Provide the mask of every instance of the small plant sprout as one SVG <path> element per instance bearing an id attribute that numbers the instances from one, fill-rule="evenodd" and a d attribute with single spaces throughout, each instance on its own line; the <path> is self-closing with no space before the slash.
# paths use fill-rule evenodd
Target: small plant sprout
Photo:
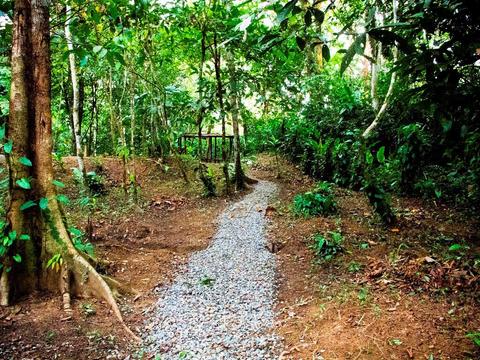
<path id="1" fill-rule="evenodd" d="M 207 276 L 204 276 L 204 277 L 200 279 L 199 283 L 204 286 L 213 286 L 215 279 L 211 278 Z"/>

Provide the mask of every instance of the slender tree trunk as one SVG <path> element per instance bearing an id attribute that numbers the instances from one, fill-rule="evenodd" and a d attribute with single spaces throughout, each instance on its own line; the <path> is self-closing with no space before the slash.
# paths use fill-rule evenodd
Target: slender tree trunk
<path id="1" fill-rule="evenodd" d="M 75 137 L 75 147 L 77 160 L 79 169 L 85 177 L 85 169 L 83 159 L 81 140 L 80 115 L 80 91 L 75 58 L 72 35 L 70 31 L 71 16 L 71 8 L 67 3 L 66 8 L 65 35 L 67 43 L 67 47 L 69 51 L 69 55 L 68 56 L 72 83 L 73 95 L 73 103 L 72 110 L 73 126 Z"/>
<path id="2" fill-rule="evenodd" d="M 215 31 L 214 36 L 214 62 L 215 72 L 217 87 L 217 97 L 220 111 L 220 115 L 222 131 L 222 151 L 223 171 L 225 179 L 225 188 L 227 195 L 230 191 L 230 184 L 228 164 L 226 142 L 226 130 L 225 111 L 223 97 L 224 90 L 223 89 L 223 85 L 221 77 L 221 56 L 220 52 L 218 48 L 217 39 L 217 34 Z"/>
<path id="3" fill-rule="evenodd" d="M 230 77 L 231 104 L 232 124 L 234 136 L 234 146 L 235 168 L 235 187 L 237 191 L 241 190 L 245 188 L 244 173 L 241 164 L 241 146 L 239 132 L 239 126 L 238 122 L 239 112 L 238 85 L 236 69 L 233 56 L 230 56 L 228 60 Z"/>
<path id="4" fill-rule="evenodd" d="M 108 99 L 110 111 L 110 132 L 112 144 L 112 154 L 115 154 L 117 149 L 118 144 L 118 140 L 116 128 L 116 118 L 115 107 L 113 101 L 113 87 L 112 70 L 110 66 L 109 73 L 109 88 Z"/>
<path id="5" fill-rule="evenodd" d="M 96 143 L 97 129 L 96 129 L 98 117 L 97 110 L 97 100 L 96 83 L 94 78 L 92 82 L 91 93 L 92 100 L 91 103 L 91 113 L 89 131 L 89 136 L 87 150 L 87 154 L 96 156 Z"/>
<path id="6" fill-rule="evenodd" d="M 204 84 L 204 77 L 203 79 L 204 66 L 206 55 L 206 30 L 202 28 L 201 51 L 201 59 L 200 66 L 198 83 L 199 103 L 199 110 L 197 118 L 198 136 L 198 157 L 201 162 L 202 159 L 202 127 L 205 110 L 204 101 L 204 90 L 203 92 Z"/>
<path id="7" fill-rule="evenodd" d="M 393 71 L 391 77 L 388 90 L 386 95 L 381 106 L 378 111 L 373 121 L 364 132 L 362 135 L 364 138 L 368 138 L 371 133 L 377 126 L 380 120 L 383 116 L 389 104 L 390 99 L 393 93 L 395 82 L 396 84 L 396 71 Z M 393 16 L 393 22 L 396 23 L 397 21 L 398 4 L 398 0 L 392 0 Z M 398 59 L 398 49 L 395 47 L 393 50 L 393 63 L 395 64 Z"/>
<path id="8" fill-rule="evenodd" d="M 135 129 L 136 125 L 135 110 L 135 95 L 136 77 L 137 76 L 133 75 L 131 86 L 132 93 L 131 94 L 131 102 L 130 107 L 131 113 L 131 127 L 130 131 L 131 133 L 130 146 L 131 148 L 130 153 L 132 166 L 131 177 L 131 182 L 134 202 L 137 203 L 138 197 L 137 191 L 136 174 L 136 170 L 135 147 Z"/>
<path id="9" fill-rule="evenodd" d="M 71 100 L 70 88 L 68 83 L 70 80 L 70 75 L 68 75 L 66 80 L 62 75 L 61 85 L 64 101 L 65 111 L 68 117 L 68 121 L 70 132 L 71 140 L 70 138 L 71 144 L 71 153 L 73 156 L 76 152 L 75 141 L 75 135 L 73 123 Z"/>

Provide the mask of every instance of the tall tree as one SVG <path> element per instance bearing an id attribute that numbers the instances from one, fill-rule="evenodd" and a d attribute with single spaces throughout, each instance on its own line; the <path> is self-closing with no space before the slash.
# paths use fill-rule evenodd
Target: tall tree
<path id="1" fill-rule="evenodd" d="M 69 53 L 68 55 L 70 72 L 71 76 L 73 95 L 72 115 L 73 129 L 75 144 L 75 151 L 79 169 L 83 177 L 85 174 L 85 170 L 83 158 L 81 135 L 80 102 L 80 97 L 81 97 L 75 56 L 73 43 L 73 39 L 70 28 L 72 17 L 72 13 L 70 5 L 66 4 L 65 36 Z"/>
<path id="2" fill-rule="evenodd" d="M 230 93 L 231 111 L 232 123 L 234 138 L 234 150 L 235 178 L 235 187 L 237 191 L 245 188 L 245 178 L 243 170 L 241 164 L 241 147 L 239 129 L 239 104 L 238 81 L 238 76 L 234 60 L 233 54 L 232 53 L 228 60 L 229 73 L 230 77 Z"/>
<path id="3" fill-rule="evenodd" d="M 67 229 L 55 186 L 62 186 L 54 177 L 52 158 L 51 73 L 50 47 L 49 0 L 15 0 L 14 29 L 12 59 L 12 74 L 10 108 L 10 116 L 8 121 L 7 136 L 13 143 L 13 148 L 8 157 L 10 184 L 10 200 L 7 213 L 10 238 L 12 242 L 9 252 L 16 262 L 7 264 L 2 269 L 1 282 L 1 303 L 8 304 L 14 297 L 40 289 L 47 289 L 63 293 L 64 309 L 70 311 L 70 292 L 76 292 L 86 294 L 93 294 L 104 299 L 111 307 L 114 313 L 128 332 L 135 336 L 124 324 L 122 316 L 109 285 L 115 282 L 100 275 L 91 264 L 87 255 L 79 252 L 74 245 Z M 61 272 L 53 271 L 53 268 L 60 268 Z"/>

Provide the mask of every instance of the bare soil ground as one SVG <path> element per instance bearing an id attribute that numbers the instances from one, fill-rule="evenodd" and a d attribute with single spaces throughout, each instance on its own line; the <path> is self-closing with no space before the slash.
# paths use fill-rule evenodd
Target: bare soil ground
<path id="1" fill-rule="evenodd" d="M 253 176 L 277 182 L 280 190 L 278 197 L 267 211 L 272 220 L 269 236 L 279 260 L 278 333 L 285 338 L 284 359 L 480 359 L 479 352 L 465 334 L 480 331 L 479 302 L 479 222 L 453 208 L 416 199 L 393 199 L 400 223 L 393 228 L 384 228 L 376 218 L 362 193 L 335 189 L 340 214 L 330 217 L 301 218 L 291 214 L 290 205 L 295 194 L 311 189 L 314 182 L 289 163 L 280 161 L 281 178 L 276 178 L 277 168 L 274 157 L 260 155 L 251 172 Z M 121 164 L 117 159 L 99 158 L 87 161 L 89 169 L 103 175 L 106 180 L 107 194 L 99 197 L 94 207 L 91 227 L 86 220 L 88 211 L 77 204 L 78 195 L 69 170 L 75 163 L 73 159 L 66 159 L 56 167 L 59 178 L 66 183 L 66 194 L 72 198 L 72 204 L 66 208 L 67 218 L 79 228 L 91 233 L 97 257 L 110 261 L 104 272 L 132 286 L 139 294 L 121 298 L 121 308 L 127 324 L 138 334 L 145 332 L 146 311 L 156 299 L 154 288 L 170 283 L 174 274 L 192 252 L 206 247 L 215 231 L 215 220 L 230 200 L 220 196 L 212 199 L 203 198 L 201 186 L 190 172 L 191 183 L 185 184 L 173 163 L 165 164 L 146 159 L 136 162 L 141 194 L 138 206 L 125 200 L 121 188 Z M 75 299 L 73 319 L 65 320 L 60 297 L 54 294 L 34 294 L 9 308 L 0 310 L 0 359 L 140 359 L 153 357 L 132 345 L 105 304 L 95 299 Z M 313 233 L 333 231 L 341 231 L 344 239 L 344 252 L 330 262 L 318 261 L 309 247 Z M 462 253 L 450 252 L 447 247 L 463 240 L 470 248 Z"/>
<path id="2" fill-rule="evenodd" d="M 283 359 L 480 359 L 480 352 L 465 335 L 469 332 L 478 332 L 480 328 L 479 305 L 479 231 L 478 222 L 448 206 L 430 204 L 417 199 L 394 199 L 393 204 L 400 220 L 395 228 L 384 228 L 375 217 L 367 200 L 362 194 L 341 189 L 335 189 L 340 214 L 330 217 L 315 217 L 306 219 L 292 215 L 290 208 L 294 194 L 312 189 L 314 182 L 289 163 L 280 162 L 281 178 L 276 180 L 277 166 L 274 158 L 263 155 L 252 173 L 256 176 L 277 181 L 280 185 L 280 194 L 270 213 L 273 221 L 269 233 L 278 250 L 280 276 L 278 310 L 280 314 L 278 331 L 286 339 Z M 344 239 L 344 252 L 329 262 L 317 260 L 309 246 L 314 233 L 325 234 L 329 231 L 340 231 Z M 471 248 L 464 254 L 454 254 L 448 250 L 448 246 L 463 239 Z"/>
<path id="3" fill-rule="evenodd" d="M 87 160 L 88 170 L 94 170 L 105 177 L 107 194 L 98 198 L 92 218 L 92 240 L 97 258 L 110 262 L 105 272 L 136 290 L 138 294 L 121 299 L 120 306 L 127 325 L 138 334 L 144 333 L 146 311 L 157 298 L 154 293 L 155 288 L 169 283 L 179 266 L 183 264 L 191 253 L 207 246 L 216 228 L 216 218 L 229 201 L 225 197 L 207 198 L 202 197 L 202 187 L 195 178 L 195 174 L 189 173 L 190 183 L 186 184 L 173 164 L 159 164 L 147 159 L 137 161 L 138 180 L 141 187 L 139 204 L 135 205 L 125 199 L 121 188 L 122 180 L 121 164 L 117 159 L 100 158 Z M 74 312 L 72 320 L 61 320 L 66 317 L 61 308 L 61 297 L 54 294 L 36 294 L 30 297 L 22 299 L 13 307 L 0 310 L 0 359 L 106 359 L 141 358 L 145 355 L 131 343 L 106 305 L 101 301 L 94 299 L 75 299 L 73 303 Z M 89 232 L 86 211 L 75 203 L 78 191 L 71 176 L 65 176 L 75 164 L 74 159 L 67 158 L 56 166 L 58 178 L 66 184 L 65 192 L 72 200 L 72 205 L 66 206 L 67 218 L 80 229 Z"/>

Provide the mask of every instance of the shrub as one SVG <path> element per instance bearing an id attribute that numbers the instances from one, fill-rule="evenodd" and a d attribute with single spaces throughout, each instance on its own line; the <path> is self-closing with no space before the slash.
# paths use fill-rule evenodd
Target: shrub
<path id="1" fill-rule="evenodd" d="M 86 184 L 89 190 L 95 195 L 105 195 L 107 191 L 106 190 L 104 177 L 100 175 L 93 171 L 90 172 L 87 172 L 86 177 Z"/>
<path id="2" fill-rule="evenodd" d="M 314 190 L 296 195 L 294 199 L 293 206 L 294 211 L 297 215 L 310 216 L 334 214 L 337 210 L 335 199 L 330 184 L 326 182 L 323 182 L 318 184 Z"/>
<path id="3" fill-rule="evenodd" d="M 340 233 L 336 232 L 329 232 L 327 237 L 317 234 L 313 236 L 313 243 L 311 247 L 317 257 L 326 260 L 330 260 L 339 253 L 343 251 L 343 247 L 342 245 L 343 241 L 343 237 Z"/>
<path id="4" fill-rule="evenodd" d="M 212 197 L 216 195 L 216 186 L 214 180 L 214 175 L 212 169 L 208 167 L 204 164 L 202 163 L 201 162 L 196 170 L 198 173 L 200 180 L 201 180 L 204 187 L 204 195 L 207 197 Z"/>

